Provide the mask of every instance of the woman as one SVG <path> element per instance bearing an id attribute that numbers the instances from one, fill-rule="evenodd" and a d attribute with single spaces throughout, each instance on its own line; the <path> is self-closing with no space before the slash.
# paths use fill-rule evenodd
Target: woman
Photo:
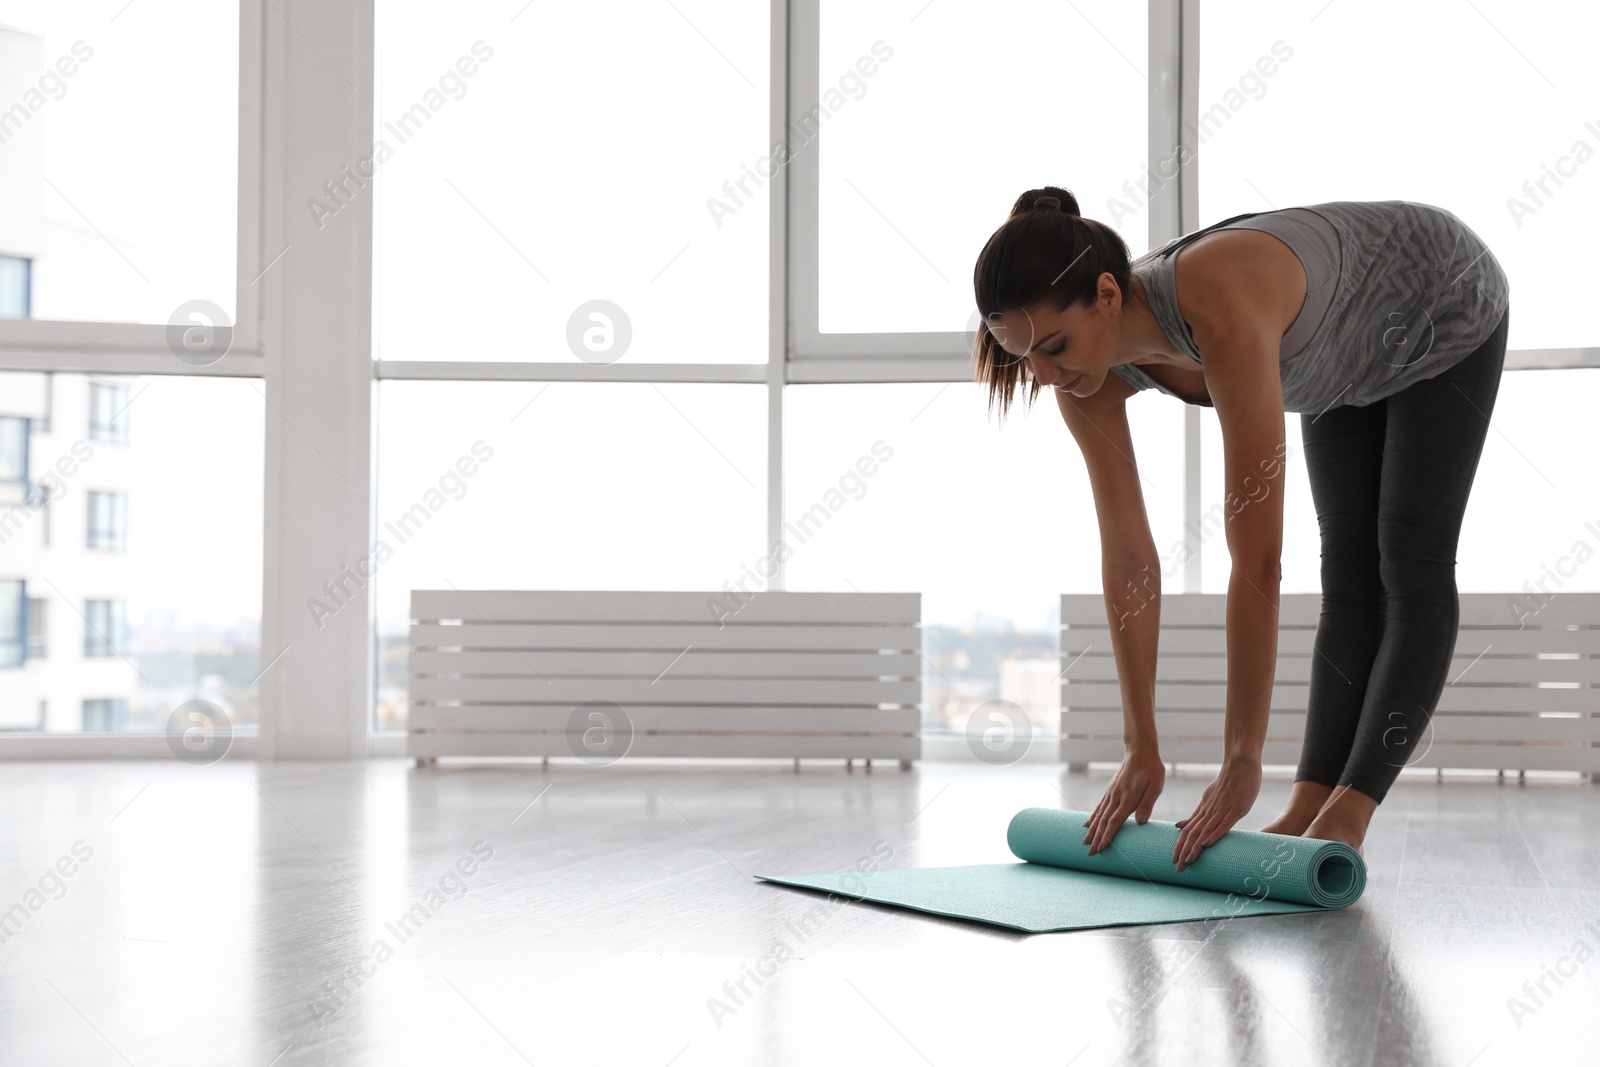
<path id="1" fill-rule="evenodd" d="M 1225 523 L 1232 568 L 1227 597 L 1227 693 L 1221 770 L 1182 827 L 1172 859 L 1181 871 L 1247 813 L 1257 797 L 1276 657 L 1286 411 L 1297 412 L 1320 532 L 1322 593 L 1301 756 L 1288 805 L 1264 830 L 1361 844 L 1372 815 L 1420 741 L 1445 683 L 1460 620 L 1454 566 L 1461 523 L 1498 390 L 1508 331 L 1508 284 L 1501 267 L 1478 236 L 1447 210 L 1407 201 L 1335 202 L 1236 216 L 1156 248 L 1130 264 L 1127 246 L 1112 228 L 1081 216 L 1070 191 L 1047 186 L 1024 193 L 978 257 L 973 282 L 981 320 L 974 343 L 975 373 L 1005 414 L 1017 384 L 1031 377 L 1030 401 L 1049 386 L 1086 461 L 1098 516 L 1112 645 L 1123 695 L 1126 756 L 1085 827 L 1091 853 L 1108 847 L 1129 813 L 1145 823 L 1164 784 L 1153 707 L 1159 615 L 1159 562 L 1146 518 L 1125 409 L 1125 399 L 1148 387 L 1216 410 L 1224 439 L 1226 495 L 1248 500 Z M 1125 610 L 1114 602 L 1138 582 L 1154 611 Z"/>

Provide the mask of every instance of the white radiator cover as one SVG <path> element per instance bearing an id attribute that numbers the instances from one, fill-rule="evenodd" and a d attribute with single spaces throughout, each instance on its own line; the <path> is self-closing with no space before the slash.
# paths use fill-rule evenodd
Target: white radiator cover
<path id="1" fill-rule="evenodd" d="M 920 757 L 922 667 L 919 593 L 772 592 L 738 595 L 717 591 L 415 591 L 411 595 L 407 756 L 578 757 L 598 765 L 632 757 L 758 757 L 895 759 L 907 763 Z"/>
<path id="2" fill-rule="evenodd" d="M 1541 594 L 1537 601 L 1523 594 L 1460 594 L 1460 629 L 1448 679 L 1426 735 L 1406 767 L 1600 772 L 1600 593 Z M 1160 632 L 1155 702 L 1162 760 L 1171 763 L 1220 763 L 1226 690 L 1225 594 L 1164 594 L 1160 601 Z M 1071 766 L 1123 759 L 1123 721 L 1106 604 L 1101 594 L 1078 594 L 1061 598 L 1062 730 L 1061 759 Z M 1312 647 L 1320 611 L 1320 594 L 1281 594 L 1276 676 L 1263 763 L 1294 766 L 1298 762 L 1308 696 Z"/>

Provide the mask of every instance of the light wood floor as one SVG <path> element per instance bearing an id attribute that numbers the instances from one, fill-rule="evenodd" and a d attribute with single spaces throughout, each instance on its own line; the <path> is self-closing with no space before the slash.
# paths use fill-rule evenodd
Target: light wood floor
<path id="1" fill-rule="evenodd" d="M 1108 775 L 1065 774 L 1058 765 L 872 767 L 764 765 L 444 765 L 420 772 L 401 760 L 335 764 L 11 763 L 0 772 L 0 801 L 9 815 L 0 856 L 0 909 L 11 909 L 0 950 L 0 1064 L 168 1065 L 449 1064 L 741 1065 L 1192 1064 L 1555 1064 L 1600 1062 L 1600 958 L 1600 909 L 1600 791 L 1583 784 L 1401 783 L 1379 813 L 1366 847 L 1371 872 L 1366 897 L 1350 911 L 1031 936 L 864 903 L 817 911 L 825 896 L 754 881 L 752 873 L 836 871 L 888 854 L 887 867 L 1014 862 L 1003 841 L 1007 819 L 1023 805 L 1094 807 Z M 1172 777 L 1155 817 L 1176 820 L 1190 811 L 1208 779 Z M 1289 782 L 1270 779 L 1246 829 L 1275 815 Z"/>

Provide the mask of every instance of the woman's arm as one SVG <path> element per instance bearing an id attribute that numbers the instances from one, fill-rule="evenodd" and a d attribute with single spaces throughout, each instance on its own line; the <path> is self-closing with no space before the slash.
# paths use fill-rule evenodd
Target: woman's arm
<path id="1" fill-rule="evenodd" d="M 1221 303 L 1205 323 L 1192 326 L 1223 435 L 1225 468 L 1224 505 L 1226 538 L 1232 563 L 1226 608 L 1227 669 L 1223 767 L 1192 815 L 1178 823 L 1181 831 L 1173 857 L 1180 871 L 1248 812 L 1260 789 L 1261 761 L 1275 676 L 1279 619 L 1285 442 L 1285 423 L 1278 364 L 1279 336 L 1245 308 L 1230 316 Z"/>
<path id="2" fill-rule="evenodd" d="M 1102 578 L 1111 644 L 1119 683 L 1124 723 L 1123 738 L 1126 751 L 1146 751 L 1159 757 L 1159 741 L 1156 728 L 1154 692 L 1158 654 L 1160 607 L 1160 574 L 1154 553 L 1144 559 L 1102 549 Z"/>
<path id="3" fill-rule="evenodd" d="M 1154 695 L 1160 618 L 1160 563 L 1149 527 L 1124 402 L 1134 390 L 1115 376 L 1108 376 L 1102 388 L 1085 399 L 1058 393 L 1060 409 L 1084 456 L 1096 507 L 1107 618 L 1123 708 L 1125 759 L 1087 823 L 1085 840 L 1091 854 L 1108 846 L 1129 813 L 1140 823 L 1147 821 L 1165 782 L 1156 732 Z"/>
<path id="4" fill-rule="evenodd" d="M 1110 846 L 1118 830 L 1131 813 L 1139 824 L 1147 822 L 1164 785 L 1165 769 L 1161 759 L 1155 721 L 1154 696 L 1160 620 L 1160 578 L 1154 558 L 1136 567 L 1109 554 L 1102 565 L 1110 639 L 1116 665 L 1124 720 L 1124 759 L 1086 823 L 1084 841 L 1091 855 Z"/>

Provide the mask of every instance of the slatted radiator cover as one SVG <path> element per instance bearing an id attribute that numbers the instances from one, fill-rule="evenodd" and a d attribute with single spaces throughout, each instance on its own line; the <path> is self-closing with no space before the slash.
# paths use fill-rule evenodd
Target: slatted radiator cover
<path id="1" fill-rule="evenodd" d="M 1536 600 L 1521 594 L 1460 594 L 1460 632 L 1446 684 L 1426 736 L 1413 751 L 1407 767 L 1600 772 L 1600 593 L 1543 594 Z M 1155 718 L 1164 762 L 1218 763 L 1221 757 L 1226 681 L 1225 594 L 1166 594 L 1161 597 Z M 1123 759 L 1122 709 L 1104 597 L 1098 594 L 1062 596 L 1062 759 L 1070 765 Z M 1298 762 L 1308 696 L 1312 650 L 1320 609 L 1320 594 L 1281 594 L 1277 668 L 1263 763 L 1294 766 Z"/>
<path id="2" fill-rule="evenodd" d="M 408 756 L 577 756 L 597 765 L 623 757 L 739 757 L 915 759 L 920 758 L 921 702 L 920 594 L 773 591 L 735 596 L 722 591 L 417 591 L 410 598 Z"/>

